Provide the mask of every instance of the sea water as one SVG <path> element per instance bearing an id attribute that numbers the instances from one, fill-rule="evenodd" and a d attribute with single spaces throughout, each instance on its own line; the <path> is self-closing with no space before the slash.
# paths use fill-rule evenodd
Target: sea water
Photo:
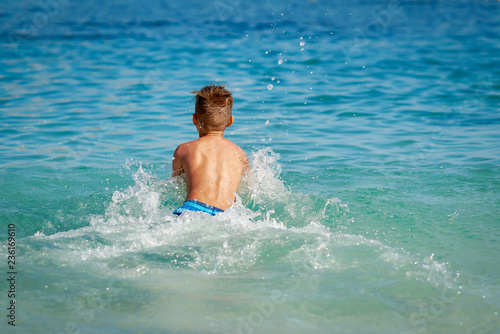
<path id="1" fill-rule="evenodd" d="M 500 164 L 500 3 L 496 1 L 188 1 L 5 1 L 0 4 L 0 268 L 1 333 L 497 333 L 500 329 L 500 221 L 499 180 Z M 171 212 L 183 202 L 186 190 L 182 179 L 171 179 L 171 156 L 178 144 L 197 138 L 190 118 L 194 107 L 191 91 L 213 82 L 224 83 L 234 94 L 234 122 L 225 135 L 245 150 L 252 168 L 241 184 L 236 205 L 217 218 L 192 212 L 176 219 Z"/>

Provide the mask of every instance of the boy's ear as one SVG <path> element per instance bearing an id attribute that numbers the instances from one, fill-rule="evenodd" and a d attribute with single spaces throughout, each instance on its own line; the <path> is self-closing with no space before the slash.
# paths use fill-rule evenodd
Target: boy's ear
<path id="1" fill-rule="evenodd" d="M 231 117 L 227 125 L 227 127 L 231 126 L 233 124 L 234 120 L 234 116 L 232 114 Z"/>
<path id="2" fill-rule="evenodd" d="M 199 121 L 198 117 L 194 112 L 193 114 L 192 121 L 195 126 L 198 126 L 199 125 Z"/>

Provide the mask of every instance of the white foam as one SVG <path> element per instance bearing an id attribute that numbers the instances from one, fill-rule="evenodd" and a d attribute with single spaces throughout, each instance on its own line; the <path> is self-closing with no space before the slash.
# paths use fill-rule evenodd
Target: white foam
<path id="1" fill-rule="evenodd" d="M 172 210 L 183 201 L 185 193 L 183 179 L 173 178 L 161 180 L 138 163 L 127 163 L 126 168 L 138 167 L 132 174 L 134 184 L 126 189 L 114 192 L 104 214 L 91 216 L 89 226 L 48 236 L 38 233 L 31 238 L 49 246 L 41 253 L 33 253 L 33 261 L 45 255 L 61 265 L 84 266 L 85 270 L 102 272 L 119 271 L 122 276 L 135 277 L 148 274 L 152 270 L 166 270 L 173 267 L 199 271 L 206 274 L 233 273 L 252 270 L 259 265 L 274 267 L 273 261 L 292 267 L 305 267 L 309 270 L 341 272 L 348 270 L 380 270 L 380 266 L 388 274 L 426 281 L 448 287 L 453 285 L 453 276 L 447 272 L 446 265 L 437 263 L 431 258 L 421 260 L 399 249 L 392 248 L 376 240 L 368 239 L 360 235 L 346 233 L 345 226 L 337 226 L 336 222 L 353 219 L 348 207 L 337 197 L 326 199 L 311 195 L 292 193 L 280 178 L 281 170 L 278 154 L 267 148 L 251 153 L 251 169 L 242 182 L 241 193 L 233 207 L 215 218 L 202 213 L 188 212 L 179 217 L 173 215 Z"/>

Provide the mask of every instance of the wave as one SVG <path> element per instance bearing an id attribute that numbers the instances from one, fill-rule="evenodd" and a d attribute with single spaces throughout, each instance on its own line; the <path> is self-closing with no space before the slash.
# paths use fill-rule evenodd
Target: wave
<path id="1" fill-rule="evenodd" d="M 371 239 L 350 232 L 349 225 L 354 224 L 356 215 L 338 197 L 324 198 L 310 194 L 295 193 L 280 179 L 281 167 L 278 154 L 267 147 L 251 154 L 251 170 L 242 182 L 236 204 L 221 215 L 214 217 L 198 213 L 187 213 L 180 217 L 174 216 L 171 211 L 183 202 L 186 193 L 184 181 L 179 178 L 162 179 L 150 172 L 139 162 L 128 162 L 123 168 L 131 172 L 134 184 L 126 189 L 115 191 L 103 215 L 92 215 L 88 226 L 50 235 L 39 232 L 24 241 L 29 244 L 28 257 L 32 263 L 53 263 L 95 274 L 126 278 L 138 278 L 148 274 L 176 270 L 189 270 L 205 275 L 243 275 L 258 271 L 273 272 L 277 266 L 286 271 L 297 272 L 343 274 L 361 271 L 383 280 L 418 280 L 449 289 L 456 287 L 455 278 L 446 265 L 435 261 L 430 257 L 421 258 Z"/>

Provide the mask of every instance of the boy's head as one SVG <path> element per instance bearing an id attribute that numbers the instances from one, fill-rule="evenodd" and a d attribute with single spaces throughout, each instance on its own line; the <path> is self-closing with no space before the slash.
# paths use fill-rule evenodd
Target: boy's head
<path id="1" fill-rule="evenodd" d="M 231 92 L 226 89 L 223 85 L 218 85 L 212 84 L 204 87 L 199 91 L 192 91 L 192 93 L 196 94 L 195 98 L 196 102 L 195 107 L 195 113 L 201 126 L 205 129 L 211 131 L 223 131 L 226 127 L 230 125 L 231 121 L 233 102 L 233 98 Z"/>

